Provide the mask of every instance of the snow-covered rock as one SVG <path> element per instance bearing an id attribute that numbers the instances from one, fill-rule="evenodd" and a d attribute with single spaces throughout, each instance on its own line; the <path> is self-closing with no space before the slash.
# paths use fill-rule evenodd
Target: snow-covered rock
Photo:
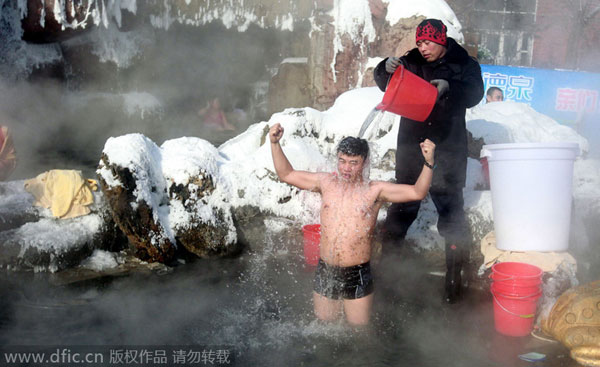
<path id="1" fill-rule="evenodd" d="M 76 266 L 96 249 L 115 251 L 121 250 L 126 242 L 122 234 L 116 227 L 108 210 L 101 192 L 94 192 L 94 203 L 91 207 L 92 212 L 88 215 L 67 219 L 54 218 L 49 209 L 32 206 L 34 199 L 32 195 L 24 189 L 23 181 L 13 181 L 5 183 L 0 183 L 0 222 L 6 226 L 0 230 L 0 268 L 15 270 L 49 271 L 53 272 Z"/>
<path id="2" fill-rule="evenodd" d="M 131 134 L 109 139 L 106 143 L 97 173 L 116 222 L 135 247 L 139 258 L 146 260 L 167 263 L 174 259 L 178 244 L 182 244 L 187 250 L 201 257 L 208 257 L 216 255 L 227 255 L 237 250 L 237 239 L 229 205 L 219 194 L 215 195 L 215 189 L 220 186 L 218 166 L 218 151 L 210 143 L 198 138 L 183 138 L 167 141 L 160 148 L 146 136 L 139 134 Z"/>
<path id="3" fill-rule="evenodd" d="M 139 134 L 135 134 L 127 138 L 112 138 L 107 141 L 105 147 L 98 170 L 98 175 L 102 189 L 106 197 L 116 222 L 120 228 L 127 236 L 131 244 L 136 248 L 138 256 L 144 260 L 167 262 L 174 258 L 176 247 L 174 235 L 167 222 L 160 220 L 168 210 L 168 204 L 166 196 L 166 187 L 160 166 L 161 160 L 159 149 L 149 138 Z"/>

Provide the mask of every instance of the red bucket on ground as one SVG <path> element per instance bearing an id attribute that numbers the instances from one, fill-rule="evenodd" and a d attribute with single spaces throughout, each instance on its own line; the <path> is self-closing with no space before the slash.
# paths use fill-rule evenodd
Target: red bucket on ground
<path id="1" fill-rule="evenodd" d="M 303 232 L 304 252 L 305 261 L 307 265 L 317 265 L 320 255 L 320 224 L 309 224 L 303 226 L 302 229 Z"/>
<path id="2" fill-rule="evenodd" d="M 496 284 L 492 284 L 491 290 L 494 302 L 494 323 L 496 331 L 504 335 L 519 337 L 529 335 L 532 330 L 537 307 L 537 302 L 542 293 L 540 290 L 535 293 L 522 295 L 511 295 L 500 292 L 495 289 Z"/>
<path id="3" fill-rule="evenodd" d="M 537 307 L 537 302 L 543 293 L 541 288 L 543 271 L 539 267 L 525 263 L 515 262 L 504 262 L 492 265 L 492 273 L 489 277 L 492 279 L 491 292 L 493 296 L 494 304 L 494 318 L 495 328 L 499 333 L 510 336 L 525 336 L 529 334 L 533 328 L 533 324 Z"/>
<path id="4" fill-rule="evenodd" d="M 422 122 L 430 115 L 437 98 L 437 88 L 415 74 L 405 69 L 401 64 L 398 69 L 394 72 L 388 85 L 382 101 L 375 109 L 388 111 L 410 119 Z"/>
<path id="5" fill-rule="evenodd" d="M 520 296 L 535 293 L 541 289 L 543 270 L 536 266 L 525 263 L 515 262 L 503 262 L 492 265 L 492 272 L 490 276 L 497 291 L 508 294 Z"/>

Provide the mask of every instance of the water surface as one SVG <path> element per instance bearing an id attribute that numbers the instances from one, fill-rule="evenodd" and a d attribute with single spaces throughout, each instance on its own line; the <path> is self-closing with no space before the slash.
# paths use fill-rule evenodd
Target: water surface
<path id="1" fill-rule="evenodd" d="M 164 274 L 142 272 L 121 277 L 112 277 L 74 283 L 63 286 L 53 285 L 50 274 L 3 273 L 0 322 L 0 345 L 177 345 L 228 346 L 233 354 L 233 365 L 246 366 L 522 366 L 517 354 L 526 352 L 530 338 L 508 338 L 494 332 L 491 298 L 486 292 L 470 291 L 462 304 L 449 306 L 442 302 L 442 277 L 431 276 L 423 254 L 386 254 L 373 262 L 376 286 L 372 322 L 369 328 L 356 330 L 342 322 L 324 324 L 313 319 L 311 299 L 313 268 L 303 263 L 301 230 L 292 236 L 267 232 L 262 243 L 251 247 L 239 258 L 218 260 L 198 260 L 181 265 Z"/>

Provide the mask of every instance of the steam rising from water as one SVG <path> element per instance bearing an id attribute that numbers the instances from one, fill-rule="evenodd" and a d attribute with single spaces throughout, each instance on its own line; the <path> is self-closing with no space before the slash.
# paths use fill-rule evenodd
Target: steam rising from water
<path id="1" fill-rule="evenodd" d="M 266 227 L 264 243 L 239 258 L 207 261 L 199 260 L 177 268 L 172 273 L 161 275 L 140 274 L 61 287 L 47 285 L 46 273 L 27 279 L 1 279 L 4 284 L 2 298 L 3 315 L 0 319 L 0 342 L 4 345 L 32 344 L 53 345 L 225 345 L 231 347 L 238 365 L 320 365 L 337 366 L 361 364 L 376 366 L 397 363 L 408 365 L 489 366 L 486 349 L 493 334 L 490 303 L 464 305 L 462 309 L 448 309 L 441 305 L 441 279 L 425 276 L 423 263 L 409 257 L 388 256 L 375 264 L 375 295 L 372 326 L 364 330 L 354 330 L 342 322 L 324 324 L 314 319 L 311 300 L 314 269 L 303 264 L 301 235 L 292 222 L 284 219 L 272 219 L 265 222 Z M 468 356 L 457 344 L 469 345 Z"/>
<path id="2" fill-rule="evenodd" d="M 284 56 L 277 53 L 283 48 L 275 45 L 286 42 L 285 37 L 251 25 L 243 34 L 216 24 L 201 27 L 190 27 L 174 24 L 168 31 L 158 30 L 148 25 L 139 25 L 136 29 L 126 32 L 119 31 L 113 26 L 96 28 L 81 36 L 54 45 L 58 56 L 39 69 L 31 67 L 32 47 L 39 49 L 50 46 L 30 46 L 17 39 L 18 34 L 12 34 L 14 44 L 23 52 L 15 54 L 10 52 L 0 53 L 3 75 L 0 81 L 0 123 L 12 128 L 19 164 L 10 179 L 30 178 L 47 169 L 81 169 L 90 176 L 100 158 L 104 142 L 110 137 L 136 132 L 146 135 L 158 144 L 166 140 L 184 136 L 198 136 L 217 145 L 245 130 L 248 125 L 266 118 L 266 83 L 271 76 L 269 67 L 277 65 Z M 204 125 L 198 111 L 213 97 L 218 97 L 229 122 L 236 126 L 236 132 L 219 132 Z M 2 31 L 11 30 L 19 24 L 2 24 Z M 29 64 L 33 74 L 24 78 L 27 68 L 21 61 Z M 13 74 L 7 72 L 15 69 L 14 65 L 21 65 L 23 71 Z M 3 42 L 10 36 L 3 32 Z M 9 61 L 3 55 L 12 55 Z M 7 21 L 6 12 L 1 20 Z"/>

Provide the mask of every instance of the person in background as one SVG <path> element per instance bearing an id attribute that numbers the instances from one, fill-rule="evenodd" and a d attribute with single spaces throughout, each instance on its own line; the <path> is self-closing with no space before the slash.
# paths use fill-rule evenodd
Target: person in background
<path id="1" fill-rule="evenodd" d="M 198 111 L 198 114 L 203 118 L 203 122 L 205 126 L 213 128 L 220 131 L 224 131 L 226 130 L 231 131 L 235 130 L 235 127 L 229 123 L 221 107 L 220 101 L 218 97 L 214 97 L 208 101 L 206 106 Z"/>
<path id="2" fill-rule="evenodd" d="M 0 181 L 5 181 L 10 175 L 14 170 L 16 166 L 16 155 L 12 139 L 11 133 L 8 127 L 0 125 Z"/>
<path id="3" fill-rule="evenodd" d="M 486 93 L 486 103 L 495 102 L 500 102 L 504 100 L 503 92 L 500 88 L 491 86 L 493 87 L 488 88 L 487 92 Z"/>
<path id="4" fill-rule="evenodd" d="M 366 140 L 353 137 L 346 137 L 337 145 L 337 173 L 319 173 L 295 170 L 286 157 L 279 143 L 285 130 L 277 123 L 270 128 L 269 136 L 274 167 L 280 180 L 301 189 L 319 192 L 322 198 L 320 217 L 321 222 L 320 258 L 316 270 L 313 297 L 315 315 L 321 320 L 330 321 L 337 319 L 343 312 L 351 325 L 368 325 L 373 295 L 373 283 L 370 263 L 373 234 L 379 210 L 384 202 L 402 202 L 420 200 L 425 197 L 430 186 L 433 173 L 435 144 L 428 140 L 421 142 L 417 148 L 423 153 L 420 160 L 421 170 L 415 183 L 410 185 L 398 184 L 382 181 L 369 181 L 364 170 L 369 167 L 369 146 Z"/>
<path id="5" fill-rule="evenodd" d="M 381 61 L 374 70 L 374 78 L 379 88 L 384 92 L 393 73 L 402 65 L 409 71 L 429 82 L 437 88 L 438 94 L 433 110 L 424 122 L 420 122 L 401 117 L 397 141 L 396 160 L 396 182 L 402 184 L 415 183 L 423 161 L 417 146 L 421 142 L 428 138 L 436 144 L 439 155 L 430 194 L 439 216 L 437 226 L 439 232 L 445 239 L 446 271 L 444 298 L 449 304 L 459 301 L 461 290 L 461 272 L 463 262 L 467 257 L 472 238 L 463 207 L 463 189 L 466 179 L 467 155 L 467 134 L 465 118 L 466 109 L 475 106 L 481 101 L 484 91 L 480 65 L 453 39 L 447 36 L 447 28 L 439 19 L 424 19 L 416 29 L 416 47 L 401 57 L 392 56 Z M 392 204 L 388 210 L 384 228 L 386 232 L 383 251 L 388 251 L 402 243 L 410 226 L 417 217 L 421 201 L 417 200 L 409 203 Z"/>

